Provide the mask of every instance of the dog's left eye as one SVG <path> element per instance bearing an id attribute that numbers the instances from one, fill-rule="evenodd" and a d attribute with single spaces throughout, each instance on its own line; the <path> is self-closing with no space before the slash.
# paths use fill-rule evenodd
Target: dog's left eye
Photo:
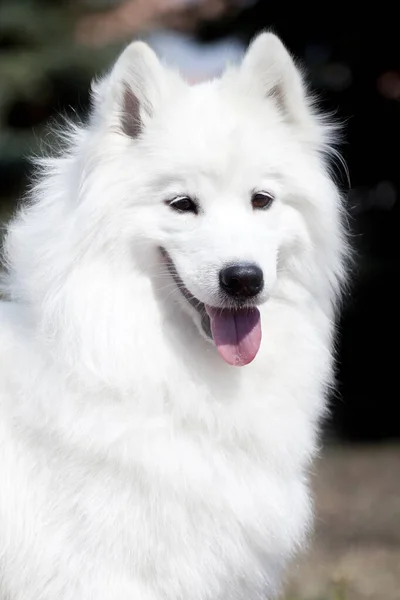
<path id="1" fill-rule="evenodd" d="M 197 215 L 198 211 L 198 206 L 190 197 L 186 196 L 181 196 L 168 201 L 167 203 L 171 208 L 179 212 L 191 212 Z"/>
<path id="2" fill-rule="evenodd" d="M 267 192 L 262 191 L 253 193 L 251 201 L 254 209 L 266 209 L 270 207 L 274 200 L 273 195 Z"/>

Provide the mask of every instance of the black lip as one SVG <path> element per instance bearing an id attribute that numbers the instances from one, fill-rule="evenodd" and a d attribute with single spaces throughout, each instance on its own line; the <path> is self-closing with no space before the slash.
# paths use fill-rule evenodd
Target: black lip
<path id="1" fill-rule="evenodd" d="M 211 325 L 210 320 L 207 314 L 204 303 L 199 300 L 187 289 L 178 273 L 174 263 L 169 254 L 164 248 L 160 247 L 160 250 L 168 269 L 178 288 L 186 300 L 199 314 L 201 318 L 201 323 L 203 330 L 207 337 L 212 338 Z"/>

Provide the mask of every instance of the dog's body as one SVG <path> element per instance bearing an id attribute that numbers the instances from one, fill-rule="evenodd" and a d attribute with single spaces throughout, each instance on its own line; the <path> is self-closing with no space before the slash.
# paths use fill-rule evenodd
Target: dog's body
<path id="1" fill-rule="evenodd" d="M 340 225 L 340 199 L 322 161 L 326 130 L 307 106 L 299 74 L 279 40 L 267 33 L 254 41 L 240 69 L 227 73 L 222 80 L 190 88 L 159 64 L 152 52 L 140 43 L 128 47 L 107 79 L 95 86 L 93 118 L 87 127 L 75 131 L 69 152 L 44 164 L 44 174 L 33 193 L 34 202 L 10 224 L 5 244 L 7 301 L 1 305 L 0 444 L 0 600 L 253 600 L 274 598 L 282 580 L 282 569 L 295 550 L 305 542 L 311 514 L 306 471 L 316 449 L 319 420 L 324 411 L 326 387 L 331 383 L 333 317 L 343 275 L 344 242 Z M 243 269 L 232 278 L 229 268 Z"/>

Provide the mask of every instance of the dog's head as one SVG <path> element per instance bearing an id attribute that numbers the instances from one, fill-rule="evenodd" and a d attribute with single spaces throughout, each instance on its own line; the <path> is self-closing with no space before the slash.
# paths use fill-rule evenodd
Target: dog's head
<path id="1" fill-rule="evenodd" d="M 94 107 L 89 127 L 76 133 L 73 161 L 67 156 L 60 167 L 56 166 L 52 183 L 45 178 L 46 195 L 52 184 L 55 197 L 66 181 L 78 181 L 75 189 L 68 191 L 69 199 L 47 209 L 49 252 L 42 243 L 42 255 L 53 256 L 55 237 L 60 251 L 48 273 L 53 279 L 63 261 L 70 272 L 63 243 L 72 257 L 92 244 L 97 265 L 105 245 L 107 261 L 128 265 L 120 272 L 129 273 L 128 263 L 133 257 L 140 271 L 168 296 L 172 295 L 197 323 L 200 333 L 213 340 L 225 361 L 237 365 L 247 364 L 255 357 L 261 342 L 260 306 L 271 298 L 294 302 L 314 297 L 329 312 L 342 272 L 342 234 L 339 222 L 339 197 L 322 159 L 331 131 L 314 113 L 306 95 L 301 75 L 281 41 L 273 34 L 263 33 L 251 44 L 240 67 L 228 69 L 223 78 L 190 87 L 177 73 L 163 66 L 149 46 L 136 41 L 124 51 L 107 77 L 93 84 Z M 37 255 L 34 269 L 28 269 L 36 239 L 22 260 L 11 259 L 24 267 L 28 276 L 44 261 Z M 45 217 L 38 210 L 37 236 L 42 230 Z M 72 259 L 83 270 L 81 257 Z M 47 274 L 35 277 L 42 284 Z M 70 215 L 68 231 L 64 214 Z M 83 274 L 79 285 L 86 285 Z M 73 240 L 80 235 L 80 244 Z"/>
<path id="2" fill-rule="evenodd" d="M 251 45 L 240 67 L 228 71 L 222 79 L 191 87 L 162 65 L 150 48 L 141 43 L 134 43 L 123 53 L 110 75 L 95 88 L 97 119 L 125 135 L 128 141 L 127 154 L 130 158 L 132 177 L 131 199 L 136 236 L 158 250 L 159 260 L 180 292 L 178 296 L 184 308 L 192 314 L 202 332 L 214 340 L 223 358 L 230 364 L 248 364 L 256 354 L 262 339 L 259 308 L 276 290 L 278 265 L 282 273 L 289 264 L 302 262 L 303 279 L 305 286 L 314 266 L 307 256 L 316 243 L 306 213 L 313 220 L 313 198 L 323 206 L 322 210 L 335 219 L 331 197 L 333 188 L 323 169 L 319 153 L 325 142 L 325 131 L 309 106 L 300 73 L 280 40 L 272 34 L 266 33 L 259 36 Z"/>

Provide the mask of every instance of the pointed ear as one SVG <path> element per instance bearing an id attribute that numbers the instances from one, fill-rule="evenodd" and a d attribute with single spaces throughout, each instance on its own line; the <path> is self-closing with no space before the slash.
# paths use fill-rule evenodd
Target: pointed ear
<path id="1" fill-rule="evenodd" d="M 109 127 L 132 138 L 137 138 L 142 131 L 148 119 L 152 117 L 154 111 L 159 103 L 165 84 L 165 70 L 152 49 L 146 44 L 142 42 L 133 42 L 121 54 L 108 76 L 99 81 L 93 82 L 92 86 L 95 108 L 95 112 L 99 118 L 106 122 Z"/>
<path id="2" fill-rule="evenodd" d="M 286 121 L 300 127 L 308 127 L 315 128 L 316 123 L 307 98 L 305 88 L 301 74 L 289 53 L 279 38 L 271 33 L 262 33 L 250 44 L 241 66 L 241 73 L 248 87 L 257 93 L 272 99 Z"/>

